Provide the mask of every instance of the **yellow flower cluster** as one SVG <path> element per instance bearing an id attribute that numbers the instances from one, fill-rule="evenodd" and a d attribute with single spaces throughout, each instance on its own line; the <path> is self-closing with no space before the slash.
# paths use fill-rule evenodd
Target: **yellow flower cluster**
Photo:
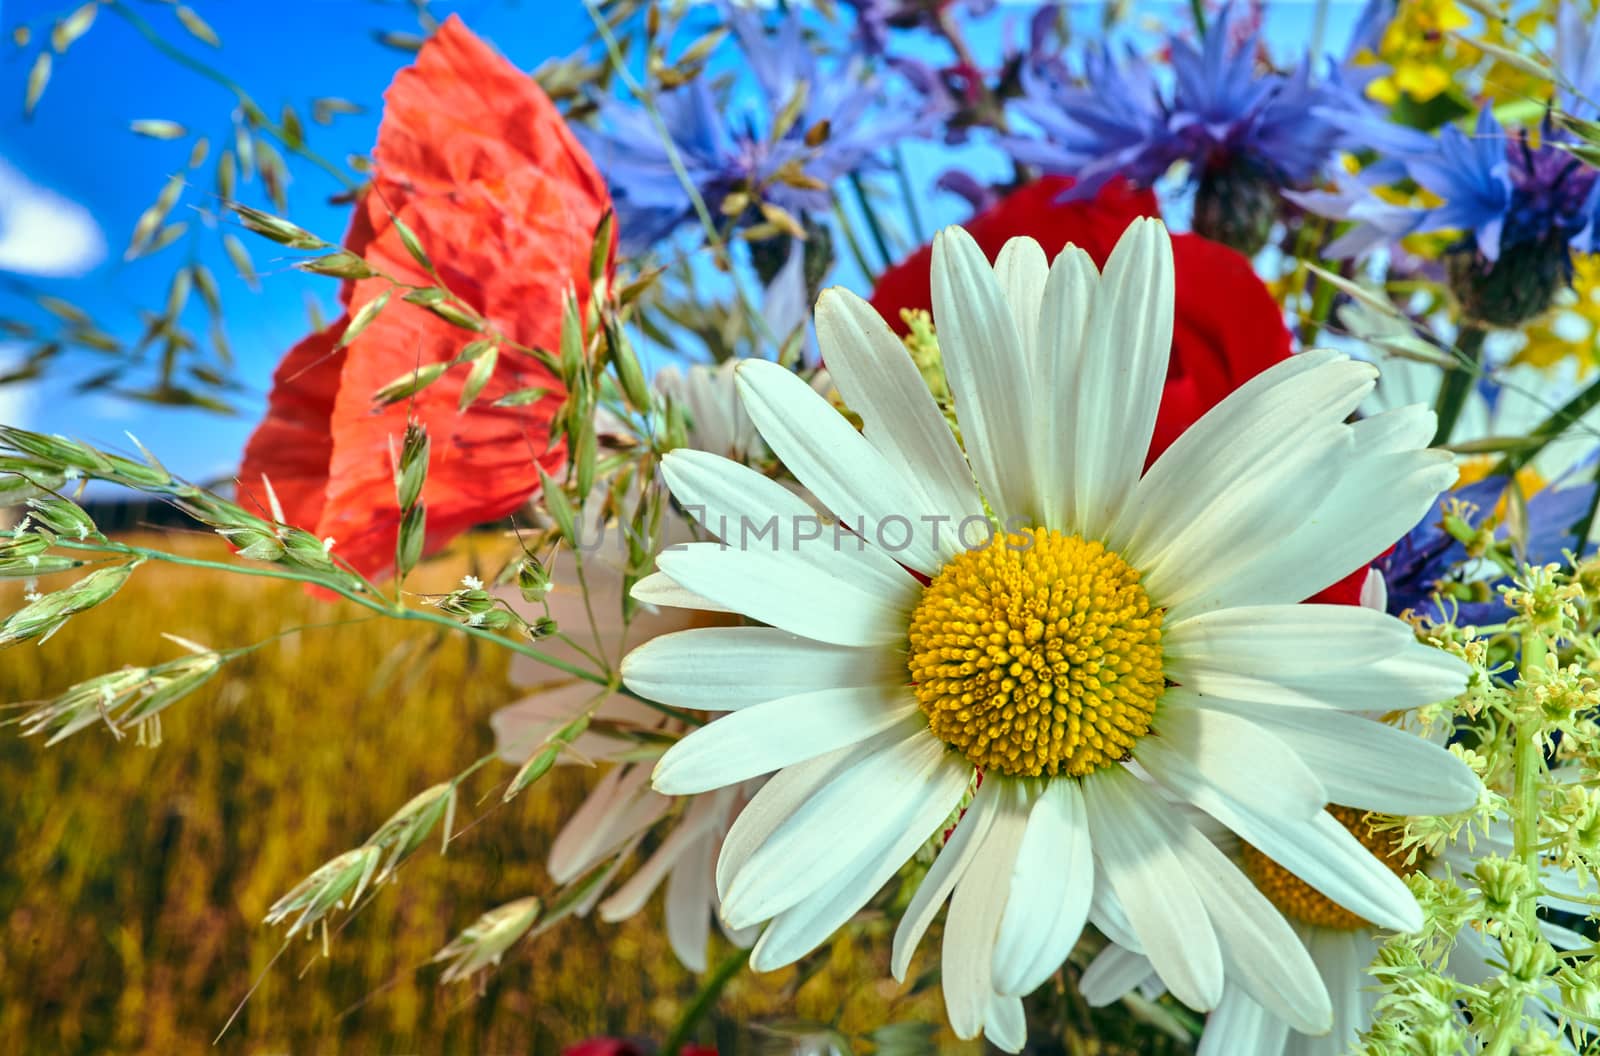
<path id="1" fill-rule="evenodd" d="M 1514 357 L 1514 361 L 1546 369 L 1552 369 L 1570 360 L 1575 364 L 1580 378 L 1590 373 L 1600 362 L 1600 253 L 1576 256 L 1572 290 L 1561 295 L 1552 311 L 1546 317 L 1526 328 L 1526 342 Z"/>
<path id="2" fill-rule="evenodd" d="M 1391 105 L 1398 101 L 1403 92 L 1418 102 L 1427 102 L 1449 89 L 1456 71 L 1475 62 L 1477 52 L 1460 45 L 1449 33 L 1469 26 L 1472 18 L 1453 0 L 1402 0 L 1393 19 L 1386 28 L 1373 59 L 1389 66 L 1390 72 L 1372 81 L 1367 88 L 1367 94 L 1377 101 Z"/>

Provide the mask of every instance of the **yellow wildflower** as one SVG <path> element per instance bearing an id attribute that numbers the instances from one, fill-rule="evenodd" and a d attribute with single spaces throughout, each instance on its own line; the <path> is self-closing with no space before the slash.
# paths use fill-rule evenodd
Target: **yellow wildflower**
<path id="1" fill-rule="evenodd" d="M 1550 314 L 1527 328 L 1526 342 L 1512 361 L 1551 370 L 1569 359 L 1575 363 L 1579 377 L 1587 376 L 1600 362 L 1600 253 L 1575 256 L 1573 288 L 1560 294 Z"/>
<path id="2" fill-rule="evenodd" d="M 1372 81 L 1367 87 L 1367 95 L 1381 103 L 1393 105 L 1403 93 L 1420 103 L 1431 100 L 1450 88 L 1455 70 L 1470 64 L 1454 45 L 1449 31 L 1465 28 L 1472 21 L 1454 0 L 1401 0 L 1395 15 L 1383 34 L 1376 59 L 1390 66 L 1390 72 Z"/>

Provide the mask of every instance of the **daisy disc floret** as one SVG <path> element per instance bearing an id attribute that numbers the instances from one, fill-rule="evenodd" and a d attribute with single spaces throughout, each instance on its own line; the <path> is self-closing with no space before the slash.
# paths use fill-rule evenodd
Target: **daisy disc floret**
<path id="1" fill-rule="evenodd" d="M 719 540 L 669 550 L 633 593 L 642 602 L 735 612 L 751 625 L 694 629 L 654 639 L 625 658 L 622 677 L 633 692 L 670 705 L 729 713 L 684 736 L 659 759 L 652 782 L 664 794 L 691 795 L 773 773 L 728 831 L 715 869 L 723 916 L 733 928 L 766 923 L 750 962 L 765 971 L 802 958 L 860 910 L 965 803 L 965 810 L 902 916 L 890 966 L 904 980 L 920 939 L 945 906 L 942 985 L 953 1030 L 1017 1052 L 1026 1040 L 1021 998 L 1057 971 L 1088 921 L 1148 959 L 1173 995 L 1198 1010 L 1216 1006 L 1227 980 L 1300 1032 L 1326 1032 L 1334 1016 L 1316 967 L 1272 903 L 1174 804 L 1187 802 L 1365 921 L 1409 931 L 1422 915 L 1406 884 L 1323 808 L 1331 800 L 1389 813 L 1465 809 L 1481 787 L 1469 769 L 1444 749 L 1355 715 L 1376 699 L 1401 712 L 1460 693 L 1466 665 L 1417 642 L 1408 626 L 1380 611 L 1300 602 L 1365 565 L 1420 519 L 1456 476 L 1449 454 L 1427 450 L 1434 415 L 1420 406 L 1347 422 L 1374 382 L 1375 369 L 1333 352 L 1309 351 L 1253 377 L 1146 465 L 1174 334 L 1172 244 L 1160 222 L 1141 218 L 1128 228 L 1102 270 L 1073 245 L 1051 258 L 1033 239 L 1012 239 L 992 264 L 965 230 L 949 227 L 935 240 L 931 265 L 932 314 L 957 427 L 954 432 L 906 349 L 871 306 L 843 290 L 823 293 L 815 313 L 819 345 L 849 418 L 780 364 L 752 360 L 737 367 L 738 390 L 755 428 L 809 497 L 743 465 L 699 451 L 671 452 L 662 466 L 675 500 Z"/>
<path id="2" fill-rule="evenodd" d="M 929 585 L 911 616 L 907 672 L 930 729 L 982 770 L 995 769 L 1012 776 L 1085 775 L 1126 757 L 1137 738 L 1147 733 L 1164 687 L 1160 643 L 1160 615 L 1139 583 L 1139 573 L 1101 543 L 1040 528 L 955 556 Z"/>

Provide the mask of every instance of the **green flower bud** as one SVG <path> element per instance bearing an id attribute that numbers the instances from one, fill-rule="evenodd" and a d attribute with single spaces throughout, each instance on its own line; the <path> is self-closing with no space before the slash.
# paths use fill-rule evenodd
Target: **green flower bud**
<path id="1" fill-rule="evenodd" d="M 1498 857 L 1487 857 L 1476 863 L 1472 875 L 1478 885 L 1488 915 L 1492 917 L 1504 917 L 1516 908 L 1528 887 L 1530 878 L 1528 870 L 1522 862 Z"/>
<path id="2" fill-rule="evenodd" d="M 517 576 L 520 593 L 524 600 L 530 603 L 541 603 L 547 595 L 551 586 L 551 581 L 548 573 L 540 561 L 531 554 L 526 554 L 518 566 Z"/>

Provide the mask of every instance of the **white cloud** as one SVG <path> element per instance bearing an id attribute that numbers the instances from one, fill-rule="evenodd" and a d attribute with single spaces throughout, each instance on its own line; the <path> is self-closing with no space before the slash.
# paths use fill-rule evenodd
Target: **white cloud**
<path id="1" fill-rule="evenodd" d="M 100 262 L 106 251 L 104 236 L 88 210 L 81 205 L 30 181 L 19 171 L 0 158 L 0 270 L 45 277 L 69 277 L 83 274 Z"/>

